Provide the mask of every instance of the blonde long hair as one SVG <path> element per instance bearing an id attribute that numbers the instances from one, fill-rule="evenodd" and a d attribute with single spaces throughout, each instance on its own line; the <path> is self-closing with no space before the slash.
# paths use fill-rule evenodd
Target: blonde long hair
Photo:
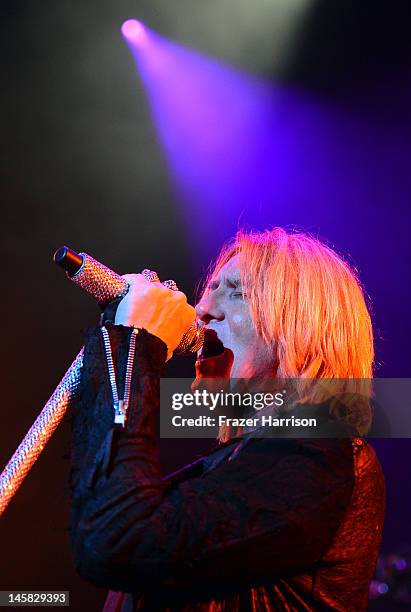
<path id="1" fill-rule="evenodd" d="M 374 350 L 372 325 L 363 290 L 356 271 L 345 259 L 321 241 L 307 234 L 277 227 L 263 232 L 239 231 L 235 237 L 222 248 L 209 277 L 214 276 L 234 256 L 239 254 L 239 265 L 242 284 L 246 291 L 251 315 L 256 331 L 273 351 L 275 366 L 274 377 L 304 379 L 304 401 L 321 401 L 318 384 L 310 386 L 309 379 L 354 379 L 349 386 L 350 392 L 364 396 L 369 409 L 370 388 L 373 371 Z M 368 430 L 371 418 L 370 410 L 365 410 L 363 405 L 359 414 L 358 407 L 346 418 L 363 434 Z"/>

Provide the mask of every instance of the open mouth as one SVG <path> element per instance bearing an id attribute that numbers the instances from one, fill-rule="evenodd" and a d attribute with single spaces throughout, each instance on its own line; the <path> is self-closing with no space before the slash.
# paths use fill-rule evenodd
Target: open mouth
<path id="1" fill-rule="evenodd" d="M 220 378 L 229 379 L 234 359 L 234 354 L 230 349 L 225 347 L 214 330 L 204 329 L 205 334 L 204 343 L 200 354 L 198 355 L 196 363 L 196 372 L 197 380 L 204 378 Z"/>
<path id="2" fill-rule="evenodd" d="M 213 330 L 205 328 L 204 333 L 204 343 L 200 352 L 198 356 L 198 360 L 200 361 L 223 354 L 224 350 L 224 346 L 220 339 L 218 338 L 217 333 Z"/>

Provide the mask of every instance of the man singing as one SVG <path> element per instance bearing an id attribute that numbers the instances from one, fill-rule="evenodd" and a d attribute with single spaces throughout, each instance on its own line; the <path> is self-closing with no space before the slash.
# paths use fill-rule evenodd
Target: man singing
<path id="1" fill-rule="evenodd" d="M 117 308 L 114 324 L 90 330 L 86 341 L 81 389 L 73 421 L 71 542 L 75 564 L 82 578 L 112 590 L 104 610 L 184 611 L 201 610 L 365 611 L 369 584 L 375 568 L 382 531 L 385 501 L 384 478 L 373 450 L 361 437 L 370 427 L 370 411 L 364 401 L 344 412 L 326 406 L 326 420 L 348 433 L 337 438 L 266 438 L 228 427 L 220 429 L 220 446 L 173 478 L 161 477 L 157 423 L 159 407 L 159 382 L 164 364 L 196 317 L 206 326 L 206 345 L 196 364 L 196 384 L 206 377 L 245 378 L 351 379 L 360 386 L 372 376 L 373 352 L 372 328 L 360 283 L 348 264 L 326 245 L 308 235 L 277 229 L 260 233 L 241 233 L 220 253 L 195 312 L 182 293 L 160 283 L 153 272 L 126 276 L 131 288 Z M 324 405 L 309 399 L 298 411 L 324 412 Z M 207 342 L 219 343 L 222 349 L 218 355 L 212 355 Z"/>

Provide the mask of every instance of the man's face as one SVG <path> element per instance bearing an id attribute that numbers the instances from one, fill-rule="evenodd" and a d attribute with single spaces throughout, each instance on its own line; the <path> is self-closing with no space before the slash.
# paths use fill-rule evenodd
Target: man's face
<path id="1" fill-rule="evenodd" d="M 255 376 L 272 376 L 274 363 L 273 356 L 261 337 L 256 332 L 251 318 L 246 287 L 243 299 L 238 261 L 239 256 L 236 255 L 212 278 L 202 298 L 196 307 L 197 316 L 205 324 L 207 329 L 215 331 L 219 339 L 225 347 L 231 350 L 234 356 L 234 360 L 231 372 L 231 378 L 247 378 Z"/>

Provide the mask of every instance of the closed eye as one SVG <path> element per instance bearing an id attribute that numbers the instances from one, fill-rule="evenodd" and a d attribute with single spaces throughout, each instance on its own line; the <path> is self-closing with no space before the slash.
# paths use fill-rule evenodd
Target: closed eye
<path id="1" fill-rule="evenodd" d="M 241 288 L 241 279 L 225 279 L 224 283 L 227 288 L 232 289 L 238 289 L 232 295 L 236 297 L 242 296 L 246 295 L 241 291 L 237 291 Z M 220 281 L 216 280 L 211 282 L 206 286 L 206 291 L 213 291 L 219 288 L 220 284 Z"/>

